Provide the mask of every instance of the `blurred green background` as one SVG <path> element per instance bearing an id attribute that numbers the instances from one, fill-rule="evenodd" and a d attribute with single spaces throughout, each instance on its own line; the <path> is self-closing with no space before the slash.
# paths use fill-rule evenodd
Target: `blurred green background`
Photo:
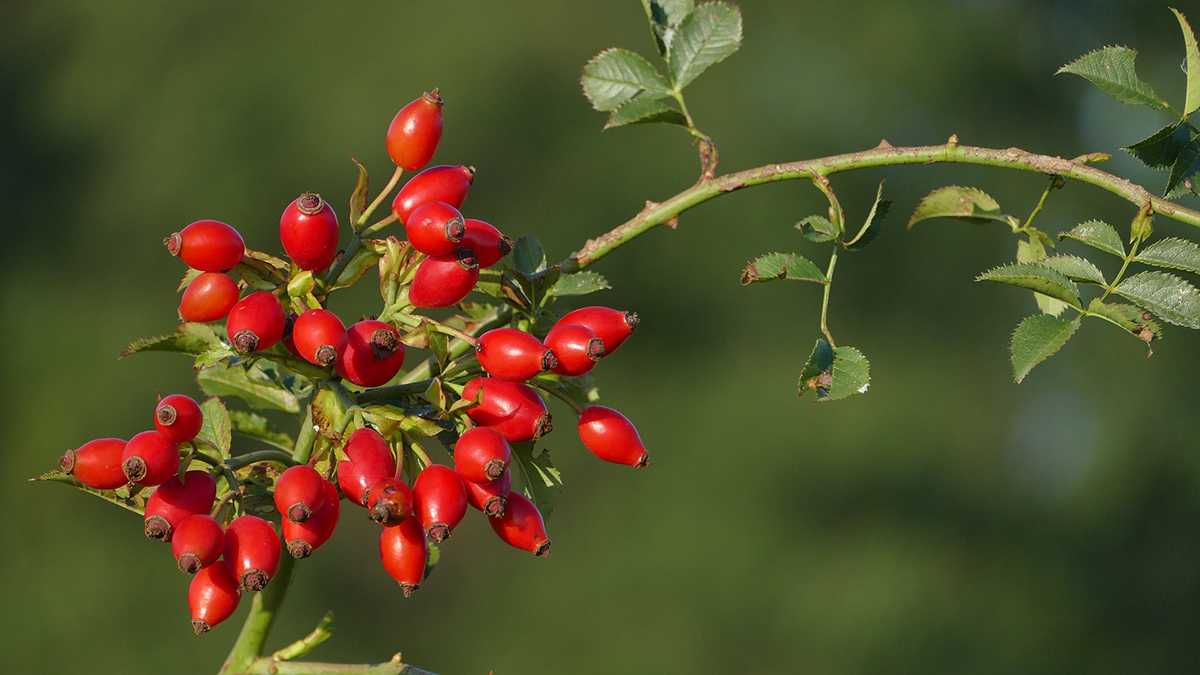
<path id="1" fill-rule="evenodd" d="M 852 220 L 861 219 L 880 177 L 897 204 L 879 242 L 841 262 L 830 318 L 839 341 L 859 346 L 874 363 L 871 395 L 828 406 L 794 398 L 795 378 L 816 334 L 819 293 L 809 285 L 737 286 L 745 260 L 770 249 L 821 254 L 791 227 L 824 204 L 812 187 L 792 182 L 737 193 L 685 214 L 677 231 L 654 231 L 596 266 L 617 288 L 594 299 L 641 312 L 639 334 L 597 372 L 604 398 L 638 423 L 656 464 L 642 473 L 595 462 L 574 438 L 565 408 L 550 443 L 569 487 L 551 522 L 556 553 L 544 562 L 501 546 L 476 516 L 445 547 L 442 564 L 420 593 L 405 602 L 378 565 L 372 524 L 348 517 L 331 545 L 300 567 L 273 645 L 306 633 L 329 607 L 337 613 L 339 633 L 314 659 L 370 661 L 402 651 L 408 661 L 445 673 L 1106 673 L 1194 671 L 1200 616 L 1200 467 L 1192 424 L 1200 357 L 1195 336 L 1174 328 L 1148 361 L 1137 341 L 1094 324 L 1020 386 L 1012 385 L 1005 347 L 1012 327 L 1034 308 L 1027 293 L 971 283 L 974 273 L 1013 258 L 1013 240 L 1002 230 L 941 221 L 904 233 L 903 218 L 927 190 L 951 182 L 985 187 L 1013 212 L 1028 212 L 1045 179 L 979 168 L 907 167 L 834 179 Z M 197 393 L 186 359 L 157 353 L 116 361 L 127 340 L 172 327 L 181 265 L 162 251 L 161 236 L 200 216 L 233 222 L 255 248 L 277 249 L 277 214 L 301 190 L 315 190 L 343 206 L 353 183 L 352 155 L 368 162 L 378 187 L 390 170 L 381 140 L 396 107 L 434 85 L 447 96 L 447 131 L 437 159 L 480 167 L 467 210 L 516 234 L 538 233 L 554 258 L 694 180 L 697 160 L 683 132 L 660 126 L 604 132 L 576 85 L 582 63 L 610 44 L 653 52 L 638 2 L 266 3 L 12 2 L 2 31 L 0 192 L 7 211 L 0 288 L 5 327 L 2 508 L 8 552 L 0 558 L 0 648 L 9 673 L 214 673 L 237 630 L 237 619 L 198 640 L 188 630 L 185 580 L 129 514 L 65 488 L 24 483 L 85 439 L 145 429 L 157 393 Z M 746 46 L 688 90 L 697 121 L 720 142 L 723 170 L 872 147 L 884 136 L 895 144 L 938 143 L 956 131 L 963 143 L 1064 154 L 1114 151 L 1109 168 L 1160 188 L 1164 177 L 1138 168 L 1116 149 L 1158 129 L 1160 118 L 1113 102 L 1077 78 L 1053 78 L 1056 67 L 1093 47 L 1122 42 L 1140 49 L 1140 71 L 1173 103 L 1183 98 L 1179 28 L 1163 3 L 990 0 L 837 3 L 744 1 Z M 1039 224 L 1055 232 L 1091 217 L 1126 224 L 1133 207 L 1099 190 L 1072 184 L 1054 196 Z M 369 311 L 369 294 L 338 308 L 347 313 Z M 1195 234 L 1161 219 L 1159 233 Z"/>

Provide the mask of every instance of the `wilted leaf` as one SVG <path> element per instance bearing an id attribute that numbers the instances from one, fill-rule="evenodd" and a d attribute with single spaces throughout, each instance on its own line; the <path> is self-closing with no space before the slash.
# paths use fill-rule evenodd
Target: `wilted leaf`
<path id="1" fill-rule="evenodd" d="M 1056 74 L 1069 73 L 1085 78 L 1102 90 L 1123 103 L 1143 105 L 1162 110 L 1169 109 L 1169 104 L 1158 96 L 1150 85 L 1139 78 L 1136 72 L 1135 63 L 1137 51 L 1121 46 L 1109 46 L 1088 53 L 1059 69 Z"/>
<path id="2" fill-rule="evenodd" d="M 604 127 L 605 130 L 632 124 L 663 123 L 686 126 L 686 117 L 666 98 L 657 98 L 644 94 L 636 97 L 621 106 L 611 113 Z"/>
<path id="3" fill-rule="evenodd" d="M 825 283 L 826 279 L 824 274 L 816 265 L 806 258 L 797 254 L 787 254 L 775 252 L 766 254 L 747 263 L 741 274 L 741 282 L 743 286 L 758 282 L 766 282 L 781 279 Z"/>
<path id="4" fill-rule="evenodd" d="M 220 348 L 223 344 L 211 326 L 200 323 L 183 323 L 178 326 L 175 332 L 170 334 L 136 339 L 127 346 L 120 354 L 120 358 L 124 358 L 136 353 L 147 351 L 163 351 L 198 355 L 210 350 Z"/>
<path id="5" fill-rule="evenodd" d="M 1125 249 L 1121 238 L 1114 227 L 1100 220 L 1091 220 L 1075 226 L 1072 230 L 1058 234 L 1060 239 L 1067 238 L 1075 240 L 1097 249 L 1119 257 L 1125 257 Z"/>
<path id="6" fill-rule="evenodd" d="M 818 397 L 826 396 L 833 379 L 830 372 L 834 359 L 834 350 L 824 338 L 818 338 L 802 370 L 797 390 L 799 396 L 803 397 L 808 391 L 815 391 Z"/>
<path id="7" fill-rule="evenodd" d="M 1184 280 L 1171 274 L 1163 272 L 1142 272 L 1124 280 L 1114 289 L 1115 293 L 1131 301 L 1170 323 L 1192 329 L 1200 328 L 1200 291 Z"/>
<path id="8" fill-rule="evenodd" d="M 742 35 L 742 18 L 739 9 L 721 2 L 709 2 L 698 6 L 680 24 L 674 36 L 668 56 L 668 64 L 675 90 L 680 91 L 710 67 L 736 52 L 741 45 Z"/>
<path id="9" fill-rule="evenodd" d="M 217 365 L 199 371 L 197 375 L 198 384 L 205 393 L 211 396 L 230 396 L 241 399 L 253 408 L 266 409 L 275 409 L 295 414 L 299 412 L 300 406 L 297 397 L 287 389 L 273 381 L 263 373 L 254 369 L 248 370 L 240 365 L 230 366 Z"/>
<path id="10" fill-rule="evenodd" d="M 1016 263 L 998 267 L 977 276 L 976 281 L 991 281 L 1026 288 L 1063 301 L 1075 307 L 1080 307 L 1079 293 L 1075 283 L 1060 272 L 1041 263 Z"/>
<path id="11" fill-rule="evenodd" d="M 1186 69 L 1187 79 L 1186 100 L 1183 111 L 1185 117 L 1200 108 L 1200 48 L 1197 44 L 1197 40 L 1191 26 L 1183 13 L 1176 9 L 1171 8 L 1179 23 L 1184 36 L 1186 56 Z"/>
<path id="12" fill-rule="evenodd" d="M 1095 297 L 1089 304 L 1087 310 L 1091 313 L 1100 315 L 1110 319 L 1132 333 L 1140 337 L 1145 329 L 1150 332 L 1151 339 L 1162 339 L 1163 331 L 1160 323 L 1152 318 L 1148 312 L 1134 305 L 1117 303 L 1106 303 Z"/>
<path id="13" fill-rule="evenodd" d="M 803 236 L 810 241 L 821 243 L 834 240 L 840 234 L 836 225 L 831 222 L 828 218 L 818 215 L 813 215 L 807 217 L 795 225 L 796 229 L 800 230 Z"/>
<path id="14" fill-rule="evenodd" d="M 357 228 L 357 223 L 367 203 L 369 192 L 369 178 L 366 166 L 360 162 L 357 158 L 352 158 L 352 162 L 356 165 L 357 173 L 356 183 L 349 201 L 349 221 L 352 227 Z"/>
<path id="15" fill-rule="evenodd" d="M 1029 316 L 1021 322 L 1012 334 L 1010 349 L 1015 381 L 1020 384 L 1032 369 L 1060 350 L 1079 328 L 1080 318 L 1065 320 L 1042 314 Z"/>
<path id="16" fill-rule="evenodd" d="M 643 91 L 654 97 L 669 95 L 669 84 L 652 64 L 639 54 L 623 48 L 609 48 L 596 55 L 584 67 L 581 82 L 584 93 L 597 111 L 613 111 Z"/>
<path id="17" fill-rule="evenodd" d="M 877 237 L 883 220 L 886 216 L 891 206 L 891 201 L 882 199 L 882 193 L 884 184 L 881 180 L 878 188 L 874 203 L 863 225 L 854 239 L 847 243 L 847 249 L 853 251 L 861 250 Z"/>
<path id="18" fill-rule="evenodd" d="M 1000 222 L 1014 229 L 1018 224 L 1017 219 L 1010 215 L 1003 214 L 997 201 L 986 193 L 976 188 L 957 186 L 946 186 L 933 191 L 921 200 L 908 222 L 907 227 L 911 228 L 917 223 L 928 219 L 945 217 L 954 218 L 976 223 Z"/>
<path id="19" fill-rule="evenodd" d="M 591 271 L 587 270 L 561 276 L 550 290 L 550 294 L 557 296 L 574 296 L 585 295 L 604 290 L 611 289 L 611 285 L 606 278 L 599 274 Z"/>

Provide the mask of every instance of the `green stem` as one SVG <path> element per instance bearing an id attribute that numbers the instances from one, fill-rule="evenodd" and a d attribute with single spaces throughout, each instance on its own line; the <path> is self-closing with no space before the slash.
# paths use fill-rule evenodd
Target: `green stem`
<path id="1" fill-rule="evenodd" d="M 527 383 L 536 389 L 550 395 L 566 404 L 574 410 L 578 414 L 582 414 L 583 410 L 577 403 L 562 393 L 552 388 L 546 387 L 536 380 L 530 380 Z"/>
<path id="2" fill-rule="evenodd" d="M 333 636 L 333 628 L 334 616 L 332 611 L 325 614 L 317 626 L 306 636 L 274 652 L 271 657 L 274 661 L 289 661 L 306 655 L 325 642 Z"/>
<path id="3" fill-rule="evenodd" d="M 236 470 L 254 463 L 267 461 L 281 464 L 285 466 L 292 466 L 301 463 L 290 453 L 276 449 L 267 449 L 255 451 L 232 457 L 223 463 L 231 469 Z"/>
<path id="4" fill-rule="evenodd" d="M 402 663 L 399 654 L 390 661 L 378 664 L 353 664 L 279 661 L 270 657 L 263 657 L 252 662 L 244 672 L 249 675 L 434 675 L 428 671 Z"/>
<path id="5" fill-rule="evenodd" d="M 1105 287 L 1105 291 L 1100 298 L 1102 302 L 1110 296 L 1121 281 L 1129 266 L 1136 256 L 1141 242 L 1140 237 L 1133 241 L 1129 251 L 1124 258 L 1121 267 L 1112 281 Z"/>
<path id="6" fill-rule="evenodd" d="M 316 438 L 316 431 L 313 420 L 312 411 L 312 404 L 310 403 L 306 408 L 305 417 L 299 430 L 297 436 L 295 446 L 292 452 L 292 457 L 299 463 L 307 463 L 311 456 Z"/>
<path id="7" fill-rule="evenodd" d="M 957 163 L 987 166 L 1059 176 L 1099 187 L 1140 207 L 1149 202 L 1154 213 L 1200 228 L 1200 212 L 1166 200 L 1127 180 L 1088 165 L 1084 159 L 1071 159 L 1035 154 L 1017 148 L 993 149 L 953 144 L 913 147 L 898 147 L 883 144 L 870 150 L 788 163 L 768 165 L 704 180 L 664 201 L 651 205 L 628 221 L 593 239 L 558 265 L 565 274 L 586 267 L 647 231 L 674 219 L 684 211 L 724 194 L 753 186 L 787 180 L 806 179 L 854 170 L 903 165 L 924 165 L 932 163 Z"/>
<path id="8" fill-rule="evenodd" d="M 221 675 L 239 675 L 252 672 L 268 672 L 252 670 L 262 651 L 275 617 L 285 596 L 293 569 L 294 560 L 286 555 L 281 558 L 278 570 L 264 591 L 254 593 L 249 613 L 221 671 Z"/>
<path id="9" fill-rule="evenodd" d="M 1018 232 L 1027 232 L 1037 216 L 1043 209 L 1052 191 L 1061 187 L 1061 183 L 1062 179 L 1058 176 L 1052 176 L 1048 185 L 1044 190 L 1035 206 L 1026 219 Z"/>
<path id="10" fill-rule="evenodd" d="M 403 169 L 397 165 L 393 174 L 384 188 L 366 208 L 359 217 L 356 223 L 352 223 L 352 229 L 358 231 L 362 226 L 370 217 L 374 211 L 391 192 L 395 187 L 403 173 Z"/>
<path id="11" fill-rule="evenodd" d="M 836 347 L 836 343 L 828 327 L 827 319 L 829 302 L 833 283 L 833 278 L 838 256 L 838 249 L 834 247 L 831 253 L 829 262 L 826 273 L 826 280 L 823 290 L 820 319 L 820 330 L 828 342 L 831 347 Z"/>
<path id="12" fill-rule="evenodd" d="M 474 327 L 468 333 L 478 335 L 494 327 L 507 322 L 511 317 L 511 310 L 506 307 L 494 310 L 480 319 Z M 430 378 L 433 374 L 433 359 L 428 358 L 400 378 L 399 384 L 409 384 Z M 463 340 L 454 339 L 447 347 L 448 360 L 452 360 L 466 353 L 472 349 L 473 345 Z"/>

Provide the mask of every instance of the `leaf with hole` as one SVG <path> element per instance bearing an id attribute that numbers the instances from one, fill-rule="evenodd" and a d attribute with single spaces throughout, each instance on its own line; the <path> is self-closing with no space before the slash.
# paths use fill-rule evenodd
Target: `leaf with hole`
<path id="1" fill-rule="evenodd" d="M 665 56 L 669 54 L 674 37 L 679 25 L 694 9 L 694 0 L 642 0 L 643 5 L 660 55 Z"/>
<path id="2" fill-rule="evenodd" d="M 1186 281 L 1169 273 L 1161 272 L 1142 272 L 1124 280 L 1115 288 L 1114 292 L 1170 323 L 1192 329 L 1200 329 L 1200 291 Z"/>
<path id="3" fill-rule="evenodd" d="M 808 391 L 814 391 L 819 398 L 827 395 L 832 379 L 830 371 L 834 360 L 834 351 L 830 344 L 823 338 L 818 338 L 801 372 L 797 390 L 798 396 L 803 397 Z"/>
<path id="4" fill-rule="evenodd" d="M 581 84 L 585 95 L 597 111 L 614 111 L 643 91 L 654 97 L 661 97 L 669 94 L 669 86 L 666 80 L 649 61 L 636 52 L 621 48 L 609 48 L 596 55 L 584 66 Z"/>
<path id="5" fill-rule="evenodd" d="M 998 222 L 1015 229 L 1019 223 L 1015 217 L 1002 213 L 998 202 L 988 194 L 976 188 L 959 186 L 946 186 L 932 191 L 922 199 L 907 223 L 907 227 L 911 229 L 916 223 L 933 218 L 953 218 L 974 223 Z"/>
<path id="6" fill-rule="evenodd" d="M 1089 304 L 1087 308 L 1088 312 L 1102 316 L 1119 325 L 1130 332 L 1141 337 L 1143 330 L 1148 330 L 1152 339 L 1161 339 L 1163 335 L 1163 330 L 1160 323 L 1152 318 L 1148 312 L 1134 305 L 1119 303 L 1107 303 L 1096 297 Z"/>
<path id="7" fill-rule="evenodd" d="M 1016 263 L 998 267 L 983 273 L 976 277 L 976 281 L 991 281 L 1026 288 L 1063 301 L 1075 307 L 1080 307 L 1079 293 L 1075 283 L 1060 272 L 1041 263 Z"/>
<path id="8" fill-rule="evenodd" d="M 1102 221 L 1096 220 L 1090 220 L 1058 235 L 1060 239 L 1071 239 L 1085 244 L 1091 247 L 1122 258 L 1125 256 L 1125 249 L 1121 238 L 1114 227 Z"/>
<path id="9" fill-rule="evenodd" d="M 803 236 L 810 241 L 817 243 L 822 243 L 834 240 L 838 237 L 839 233 L 837 226 L 832 223 L 828 218 L 818 215 L 813 215 L 805 218 L 795 225 L 796 229 L 800 230 Z"/>
<path id="10" fill-rule="evenodd" d="M 741 44 L 743 33 L 742 17 L 738 8 L 721 2 L 709 2 L 697 6 L 680 24 L 674 36 L 668 56 L 668 65 L 675 90 L 681 91 L 710 67 L 736 52 Z"/>
<path id="11" fill-rule="evenodd" d="M 741 274 L 741 285 L 785 279 L 790 280 L 805 281 L 824 284 L 826 280 L 824 273 L 812 262 L 806 258 L 797 254 L 789 254 L 775 252 L 766 254 L 747 263 Z"/>
<path id="12" fill-rule="evenodd" d="M 1074 61 L 1061 67 L 1055 74 L 1069 73 L 1085 78 L 1107 94 L 1126 104 L 1143 105 L 1162 110 L 1169 109 L 1169 104 L 1158 96 L 1150 85 L 1139 78 L 1136 72 L 1135 64 L 1137 52 L 1131 48 L 1120 46 L 1109 46 L 1085 54 Z"/>
<path id="13" fill-rule="evenodd" d="M 1068 321 L 1043 314 L 1039 314 L 1025 318 L 1014 331 L 1011 338 L 1010 349 L 1014 378 L 1017 383 L 1021 383 L 1032 369 L 1059 351 L 1079 329 L 1080 317 Z"/>

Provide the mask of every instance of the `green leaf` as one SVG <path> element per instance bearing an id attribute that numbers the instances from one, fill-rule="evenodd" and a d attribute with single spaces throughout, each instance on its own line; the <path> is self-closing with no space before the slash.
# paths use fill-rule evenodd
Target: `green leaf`
<path id="1" fill-rule="evenodd" d="M 1081 257 L 1063 254 L 1044 259 L 1040 263 L 1058 271 L 1072 280 L 1102 285 L 1106 284 L 1102 271 L 1090 261 Z"/>
<path id="2" fill-rule="evenodd" d="M 1171 274 L 1163 272 L 1142 272 L 1122 281 L 1113 291 L 1118 294 L 1170 323 L 1192 329 L 1200 329 L 1200 291 L 1184 280 Z"/>
<path id="3" fill-rule="evenodd" d="M 598 273 L 587 270 L 561 276 L 550 289 L 550 294 L 561 297 L 585 295 L 612 288 L 607 279 Z"/>
<path id="4" fill-rule="evenodd" d="M 758 282 L 772 281 L 781 279 L 825 283 L 826 279 L 824 273 L 812 262 L 806 258 L 797 254 L 787 254 L 774 252 L 766 254 L 747 263 L 741 274 L 741 285 L 747 285 Z"/>
<path id="5" fill-rule="evenodd" d="M 196 356 L 192 366 L 197 370 L 218 364 L 228 359 L 238 357 L 238 354 L 230 347 L 222 343 L 221 347 L 214 348 Z"/>
<path id="6" fill-rule="evenodd" d="M 1184 36 L 1186 55 L 1186 69 L 1187 77 L 1186 100 L 1183 111 L 1184 118 L 1200 108 L 1200 48 L 1197 44 L 1197 40 L 1192 28 L 1183 13 L 1176 9 L 1171 8 L 1179 23 Z"/>
<path id="7" fill-rule="evenodd" d="M 1087 309 L 1091 313 L 1100 315 L 1110 319 L 1137 336 L 1141 337 L 1143 330 L 1149 330 L 1151 339 L 1160 339 L 1164 336 L 1161 324 L 1153 319 L 1149 313 L 1134 305 L 1115 303 L 1106 303 L 1095 297 L 1089 304 Z"/>
<path id="8" fill-rule="evenodd" d="M 369 194 L 369 178 L 366 166 L 360 162 L 357 158 L 352 158 L 352 161 L 355 165 L 357 169 L 357 176 L 355 186 L 349 201 L 349 221 L 352 228 L 357 228 L 357 222 L 366 206 Z"/>
<path id="9" fill-rule="evenodd" d="M 515 244 L 511 259 L 514 269 L 527 276 L 531 276 L 547 268 L 547 260 L 543 249 L 537 238 L 531 235 L 522 235 Z"/>
<path id="10" fill-rule="evenodd" d="M 666 80 L 649 61 L 635 52 L 621 48 L 609 48 L 596 55 L 584 66 L 581 84 L 585 95 L 597 111 L 613 111 L 644 91 L 655 97 L 669 95 L 669 86 Z"/>
<path id="11" fill-rule="evenodd" d="M 1026 288 L 1063 301 L 1075 307 L 1080 307 L 1079 293 L 1075 283 L 1060 272 L 1041 263 L 1016 263 L 998 267 L 983 273 L 976 277 L 976 281 L 991 281 Z"/>
<path id="12" fill-rule="evenodd" d="M 687 126 L 686 117 L 666 98 L 656 98 L 643 94 L 632 99 L 611 113 L 604 127 L 605 130 L 633 124 L 663 123 Z"/>
<path id="13" fill-rule="evenodd" d="M 1075 240 L 1102 251 L 1123 258 L 1125 254 L 1125 249 L 1121 238 L 1114 227 L 1100 220 L 1091 220 L 1076 226 L 1069 231 L 1058 234 L 1060 239 L 1067 238 Z"/>
<path id="14" fill-rule="evenodd" d="M 802 370 L 797 390 L 801 398 L 809 391 L 815 391 L 819 398 L 827 395 L 833 379 L 830 372 L 834 359 L 834 350 L 824 338 L 818 338 Z"/>
<path id="15" fill-rule="evenodd" d="M 642 0 L 643 5 L 660 55 L 665 56 L 669 53 L 678 25 L 694 10 L 694 0 Z"/>
<path id="16" fill-rule="evenodd" d="M 189 268 L 183 276 L 177 288 L 177 292 L 181 292 L 187 288 L 193 280 L 194 280 L 204 272 L 198 270 Z"/>
<path id="17" fill-rule="evenodd" d="M 29 482 L 51 482 L 64 484 L 91 495 L 139 515 L 143 515 L 147 498 L 147 494 L 143 491 L 133 496 L 127 496 L 125 487 L 117 490 L 100 490 L 88 487 L 80 483 L 71 476 L 59 470 L 53 470 L 31 478 Z"/>
<path id="18" fill-rule="evenodd" d="M 1186 123 L 1181 121 L 1165 127 L 1149 137 L 1125 148 L 1129 152 L 1140 161 L 1150 167 L 1158 169 L 1170 169 L 1175 163 L 1180 153 L 1193 139 L 1193 134 L 1190 128 Z"/>
<path id="19" fill-rule="evenodd" d="M 1196 135 L 1192 142 L 1182 148 L 1172 167 L 1164 194 L 1170 196 L 1178 196 L 1195 190 L 1194 178 L 1200 170 L 1200 135 Z"/>
<path id="20" fill-rule="evenodd" d="M 360 280 L 371 270 L 376 268 L 381 257 L 381 253 L 372 246 L 364 246 L 359 249 L 334 282 L 330 290 L 342 289 L 352 286 Z"/>
<path id="21" fill-rule="evenodd" d="M 258 440 L 285 451 L 290 452 L 294 449 L 295 441 L 289 434 L 274 429 L 266 417 L 252 412 L 240 410 L 232 410 L 228 412 L 232 427 L 232 431 L 237 434 Z"/>
<path id="22" fill-rule="evenodd" d="M 1031 237 L 1028 241 L 1018 240 L 1017 245 L 1017 262 L 1035 262 L 1044 261 L 1047 256 L 1042 239 Z M 1036 292 L 1032 294 L 1040 310 L 1045 314 L 1058 317 L 1069 306 L 1064 302 Z"/>
<path id="23" fill-rule="evenodd" d="M 891 206 L 891 201 L 882 199 L 882 195 L 884 183 L 880 181 L 875 200 L 868 215 L 858 233 L 851 241 L 846 244 L 847 249 L 853 251 L 861 250 L 877 237 L 883 220 L 886 216 Z"/>
<path id="24" fill-rule="evenodd" d="M 840 400 L 856 394 L 866 394 L 870 381 L 869 362 L 861 351 L 853 347 L 841 346 L 833 349 L 833 362 L 830 369 L 831 381 L 827 396 L 822 397 L 818 391 L 818 400 L 825 401 Z"/>
<path id="25" fill-rule="evenodd" d="M 542 448 L 539 453 L 535 448 L 533 442 L 512 443 L 514 458 L 522 476 L 526 495 L 532 500 L 544 517 L 548 518 L 553 511 L 558 496 L 563 485 L 563 480 L 560 472 L 551 460 L 549 450 Z"/>
<path id="26" fill-rule="evenodd" d="M 821 243 L 831 241 L 837 238 L 840 233 L 836 225 L 831 222 L 828 218 L 818 215 L 813 215 L 805 218 L 795 225 L 796 229 L 800 230 L 803 236 L 810 241 L 817 243 Z"/>
<path id="27" fill-rule="evenodd" d="M 1018 326 L 1012 334 L 1010 349 L 1015 382 L 1021 383 L 1033 368 L 1058 352 L 1075 333 L 1080 326 L 1080 316 L 1068 321 L 1043 314 L 1026 317 Z"/>
<path id="28" fill-rule="evenodd" d="M 203 420 L 202 426 L 196 437 L 197 444 L 216 450 L 223 457 L 229 457 L 232 446 L 232 423 L 229 413 L 224 404 L 220 399 L 214 396 L 204 401 L 201 405 Z"/>
<path id="29" fill-rule="evenodd" d="M 1155 242 L 1137 254 L 1133 261 L 1145 264 L 1160 267 L 1181 270 L 1200 274 L 1200 246 L 1191 241 L 1178 238 L 1166 238 Z"/>
<path id="30" fill-rule="evenodd" d="M 975 223 L 999 222 L 1015 229 L 1018 224 L 1017 219 L 1010 215 L 1003 214 L 997 201 L 986 193 L 976 188 L 957 186 L 946 186 L 933 191 L 923 198 L 910 218 L 906 226 L 911 229 L 916 223 L 929 219 L 948 217 Z"/>
<path id="31" fill-rule="evenodd" d="M 125 358 L 133 354 L 146 351 L 163 351 L 199 355 L 212 349 L 220 348 L 224 345 L 211 326 L 200 323 L 183 323 L 178 326 L 175 332 L 170 334 L 136 339 L 127 346 L 120 354 L 120 358 Z"/>
<path id="32" fill-rule="evenodd" d="M 668 57 L 668 64 L 675 90 L 680 91 L 710 67 L 736 52 L 741 44 L 743 31 L 741 14 L 737 8 L 722 2 L 709 2 L 699 6 L 682 21 L 673 39 Z"/>
<path id="33" fill-rule="evenodd" d="M 210 396 L 230 396 L 241 399 L 253 408 L 262 409 L 275 409 L 294 414 L 300 411 L 299 401 L 295 395 L 282 386 L 272 381 L 266 374 L 255 368 L 248 370 L 240 365 L 230 366 L 222 366 L 218 365 L 200 370 L 197 375 L 197 380 L 202 390 Z"/>
<path id="34" fill-rule="evenodd" d="M 1137 51 L 1121 46 L 1110 46 L 1087 53 L 1076 60 L 1061 67 L 1055 74 L 1069 73 L 1085 78 L 1106 93 L 1124 103 L 1142 105 L 1162 110 L 1169 109 L 1169 104 L 1158 96 L 1150 85 L 1139 78 L 1136 72 L 1135 63 Z"/>

